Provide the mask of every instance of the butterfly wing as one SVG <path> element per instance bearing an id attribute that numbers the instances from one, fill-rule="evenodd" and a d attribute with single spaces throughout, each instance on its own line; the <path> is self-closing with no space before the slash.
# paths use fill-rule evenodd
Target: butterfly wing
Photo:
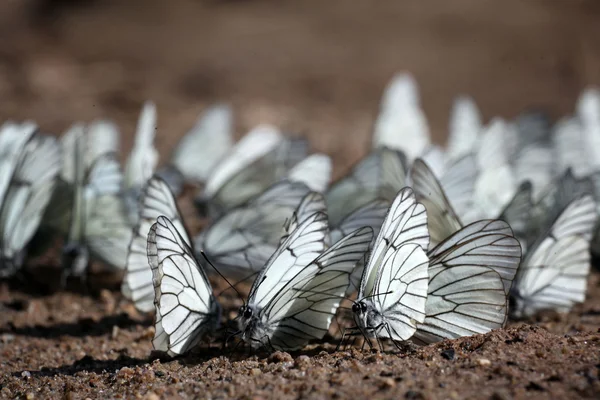
<path id="1" fill-rule="evenodd" d="M 147 251 L 147 234 L 151 227 L 160 216 L 166 216 L 189 247 L 192 244 L 184 226 L 174 197 L 167 183 L 155 176 L 150 179 L 141 193 L 139 211 L 139 217 L 137 225 L 133 228 L 133 235 L 129 245 L 126 263 L 126 270 L 121 288 L 124 295 L 134 302 L 137 309 L 143 312 L 149 312 L 153 310 L 154 304 L 154 290 L 152 282 L 152 272 L 148 264 Z"/>
<path id="2" fill-rule="evenodd" d="M 410 171 L 411 184 L 417 200 L 423 204 L 427 210 L 429 225 L 429 232 L 432 246 L 438 244 L 458 230 L 462 228 L 462 223 L 448 200 L 440 183 L 425 163 L 421 159 L 416 159 Z"/>
<path id="3" fill-rule="evenodd" d="M 182 173 L 186 180 L 204 182 L 210 179 L 211 173 L 218 163 L 225 157 L 232 147 L 233 143 L 233 113 L 231 107 L 224 105 L 217 105 L 209 108 L 201 115 L 196 124 L 180 141 L 171 157 L 171 163 Z"/>
<path id="4" fill-rule="evenodd" d="M 245 278 L 261 269 L 280 243 L 281 230 L 286 220 L 288 220 L 309 190 L 304 184 L 287 181 L 282 181 L 272 186 L 266 191 L 255 199 L 230 211 L 218 219 L 200 236 L 195 239 L 196 248 L 202 248 L 211 261 L 218 265 L 221 273 L 229 277 Z"/>
<path id="5" fill-rule="evenodd" d="M 449 134 L 447 147 L 448 155 L 451 160 L 457 160 L 473 151 L 479 136 L 482 130 L 482 119 L 479 111 L 473 99 L 464 95 L 455 99 L 451 113 L 451 117 L 449 127 Z"/>
<path id="6" fill-rule="evenodd" d="M 390 208 L 375 242 L 368 262 L 364 270 L 359 291 L 359 298 L 361 298 L 375 294 L 375 282 L 385 260 L 390 258 L 390 254 L 407 244 L 415 244 L 426 250 L 429 246 L 429 237 L 427 229 L 427 215 L 424 206 L 416 201 L 413 191 L 408 187 L 401 190 Z"/>
<path id="7" fill-rule="evenodd" d="M 320 340 L 326 334 L 342 299 L 349 282 L 349 277 L 358 261 L 363 257 L 372 239 L 372 233 L 369 227 L 358 230 L 343 238 L 326 251 L 306 267 L 302 269 L 284 286 L 279 291 L 262 311 L 262 316 L 272 333 L 269 339 L 269 344 L 276 349 L 289 351 L 301 348 L 311 340 Z"/>
<path id="8" fill-rule="evenodd" d="M 16 269 L 20 268 L 23 261 L 23 250 L 33 236 L 39 225 L 46 207 L 50 200 L 61 165 L 60 160 L 60 148 L 55 138 L 40 136 L 34 136 L 24 147 L 7 190 L 1 209 L 0 218 L 1 263 L 0 276 L 7 276 L 12 275 Z"/>
<path id="9" fill-rule="evenodd" d="M 252 286 L 247 303 L 260 309 L 265 308 L 277 295 L 286 284 L 291 280 L 303 269 L 323 253 L 326 249 L 325 239 L 328 233 L 327 215 L 320 213 L 315 213 L 300 224 L 276 250 L 269 259 Z"/>
<path id="10" fill-rule="evenodd" d="M 148 235 L 148 261 L 151 267 L 155 291 L 156 327 L 153 345 L 156 350 L 165 352 L 172 356 L 182 354 L 197 345 L 205 334 L 214 330 L 218 326 L 220 314 L 220 308 L 213 295 L 211 286 L 202 268 L 194 258 L 192 250 L 178 232 L 176 227 L 165 217 L 160 216 L 152 227 Z"/>
<path id="11" fill-rule="evenodd" d="M 406 178 L 405 157 L 401 152 L 385 148 L 375 150 L 353 167 L 349 174 L 332 185 L 326 196 L 330 221 L 333 226 L 338 226 L 343 219 L 347 216 L 349 211 L 353 211 L 375 199 L 385 200 L 391 203 L 400 189 L 406 186 Z"/>
<path id="12" fill-rule="evenodd" d="M 539 240 L 531 247 L 520 268 L 515 283 L 513 293 L 516 305 L 512 312 L 516 318 L 532 315 L 541 309 L 555 309 L 560 312 L 568 311 L 575 303 L 583 301 L 585 296 L 587 277 L 589 273 L 590 265 L 589 243 L 591 239 L 591 233 L 597 219 L 596 204 L 591 195 L 584 195 L 570 203 L 560 215 L 545 234 L 541 235 Z"/>
<path id="13" fill-rule="evenodd" d="M 324 154 L 317 153 L 307 157 L 294 166 L 288 173 L 287 177 L 292 181 L 305 183 L 311 190 L 318 192 L 325 193 L 331 179 L 332 166 L 332 162 L 330 157 Z"/>

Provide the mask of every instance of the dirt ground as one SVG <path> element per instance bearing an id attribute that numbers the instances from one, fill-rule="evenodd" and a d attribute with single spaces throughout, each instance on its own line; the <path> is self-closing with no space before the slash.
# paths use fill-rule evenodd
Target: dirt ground
<path id="1" fill-rule="evenodd" d="M 222 100 L 234 105 L 238 135 L 257 122 L 274 122 L 288 130 L 306 134 L 315 148 L 334 156 L 336 176 L 366 152 L 382 89 L 397 70 L 413 71 L 421 87 L 422 100 L 436 140 L 443 143 L 452 97 L 463 92 L 473 95 L 486 118 L 496 115 L 511 117 L 530 107 L 543 108 L 556 117 L 572 110 L 579 91 L 587 84 L 600 84 L 600 3 L 594 0 L 546 1 L 368 1 L 170 0 L 6 0 L 0 3 L 0 119 L 35 119 L 45 131 L 58 134 L 75 121 L 109 116 L 122 126 L 124 155 L 129 147 L 141 102 L 150 98 L 158 104 L 159 126 L 157 141 L 163 160 L 207 104 Z M 73 291 L 54 293 L 33 284 L 0 283 L 0 398 L 303 398 L 392 398 L 423 399 L 598 398 L 600 394 L 600 274 L 591 275 L 588 300 L 566 316 L 547 314 L 490 334 L 441 343 L 416 350 L 378 352 L 356 346 L 335 352 L 336 340 L 313 345 L 299 353 L 252 354 L 243 350 L 222 350 L 218 342 L 204 346 L 196 353 L 173 361 L 151 356 L 151 318 L 138 314 L 109 283 L 100 284 L 89 294 Z M 239 300 L 224 298 L 233 310 Z M 184 216 L 194 218 L 190 206 Z"/>

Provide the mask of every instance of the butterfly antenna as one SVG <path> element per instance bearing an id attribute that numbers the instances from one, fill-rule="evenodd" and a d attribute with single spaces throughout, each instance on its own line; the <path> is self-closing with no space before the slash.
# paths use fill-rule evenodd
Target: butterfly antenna
<path id="1" fill-rule="evenodd" d="M 242 301 L 244 305 L 246 304 L 243 297 L 240 292 L 236 289 L 234 285 L 232 285 L 229 281 L 214 265 L 208 258 L 204 251 L 201 250 L 200 252 L 206 261 L 216 272 L 236 293 L 238 296 Z"/>
<path id="2" fill-rule="evenodd" d="M 240 280 L 239 280 L 232 285 L 231 286 L 235 287 L 240 284 L 248 280 L 253 277 L 254 277 L 258 274 L 258 270 L 257 272 L 253 272 L 253 273 Z M 218 296 L 222 295 L 225 291 L 230 289 L 229 287 L 223 290 L 219 293 L 216 295 Z"/>

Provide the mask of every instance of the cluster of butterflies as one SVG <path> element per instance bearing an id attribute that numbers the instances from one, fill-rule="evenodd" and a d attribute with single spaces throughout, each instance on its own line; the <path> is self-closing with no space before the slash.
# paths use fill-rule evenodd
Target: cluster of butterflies
<path id="1" fill-rule="evenodd" d="M 221 310 L 207 276 L 213 273 L 237 282 L 253 280 L 249 295 L 238 313 L 236 335 L 251 346 L 293 351 L 325 336 L 343 300 L 358 292 L 352 306 L 355 332 L 369 338 L 424 344 L 488 331 L 505 326 L 509 316 L 522 319 L 547 309 L 565 312 L 584 300 L 592 253 L 600 253 L 600 230 L 597 221 L 600 208 L 600 122 L 600 91 L 591 88 L 583 92 L 575 114 L 553 124 L 541 113 L 527 113 L 510 122 L 497 118 L 484 125 L 473 100 L 459 97 L 453 107 L 447 148 L 433 145 L 414 79 L 408 74 L 396 75 L 386 90 L 375 126 L 371 152 L 338 181 L 330 185 L 332 162 L 326 154 L 310 153 L 307 140 L 289 137 L 270 125 L 257 126 L 234 145 L 231 109 L 222 105 L 208 109 L 177 146 L 166 166 L 157 169 L 158 154 L 153 144 L 156 130 L 156 109 L 148 102 L 140 115 L 134 146 L 123 171 L 118 161 L 119 133 L 115 125 L 105 121 L 75 125 L 59 139 L 41 134 L 33 123 L 4 123 L 0 132 L 0 277 L 18 274 L 27 254 L 41 253 L 56 236 L 63 236 L 63 275 L 85 276 L 91 259 L 124 273 L 122 292 L 142 312 L 155 312 L 154 348 L 172 355 L 183 354 L 220 326 Z M 199 212 L 211 222 L 193 238 L 185 228 L 176 200 L 188 181 L 203 187 L 194 200 Z"/>

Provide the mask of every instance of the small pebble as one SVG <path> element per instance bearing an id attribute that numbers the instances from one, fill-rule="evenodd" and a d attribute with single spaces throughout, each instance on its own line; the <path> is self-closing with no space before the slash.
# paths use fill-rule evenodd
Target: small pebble
<path id="1" fill-rule="evenodd" d="M 31 378 L 31 373 L 28 371 L 23 371 L 21 374 L 22 377 L 27 379 Z"/>
<path id="2" fill-rule="evenodd" d="M 483 359 L 478 359 L 477 361 L 480 366 L 487 366 L 491 365 L 491 361 L 487 359 L 485 359 L 481 358 Z"/>

